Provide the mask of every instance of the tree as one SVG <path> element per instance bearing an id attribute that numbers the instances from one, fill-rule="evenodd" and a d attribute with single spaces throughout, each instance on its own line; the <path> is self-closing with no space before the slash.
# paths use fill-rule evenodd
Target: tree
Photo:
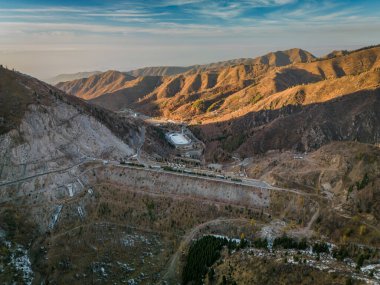
<path id="1" fill-rule="evenodd" d="M 208 268 L 212 266 L 215 261 L 219 259 L 220 255 L 220 251 L 223 247 L 229 243 L 227 239 L 223 238 L 219 238 L 212 236 L 205 236 L 200 239 L 194 242 L 190 247 L 185 266 L 182 273 L 182 283 L 185 284 L 192 282 L 192 284 L 199 285 L 203 284 L 202 280 L 208 272 Z"/>
<path id="2" fill-rule="evenodd" d="M 362 235 L 366 234 L 367 230 L 366 226 L 365 225 L 361 225 L 359 228 L 359 234 Z"/>
<path id="3" fill-rule="evenodd" d="M 362 267 L 365 259 L 365 256 L 362 254 L 360 254 L 357 260 L 357 263 L 356 268 L 359 269 Z"/>
<path id="4" fill-rule="evenodd" d="M 208 273 L 208 279 L 211 283 L 215 278 L 215 270 L 212 268 L 211 267 Z"/>
<path id="5" fill-rule="evenodd" d="M 329 253 L 329 248 L 327 244 L 323 242 L 321 243 L 315 243 L 312 248 L 313 252 L 318 254 L 321 253 Z"/>

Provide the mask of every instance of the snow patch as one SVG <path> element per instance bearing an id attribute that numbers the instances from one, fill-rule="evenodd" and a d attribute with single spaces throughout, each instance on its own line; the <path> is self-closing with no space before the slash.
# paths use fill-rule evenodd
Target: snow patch
<path id="1" fill-rule="evenodd" d="M 144 243 L 148 245 L 151 245 L 151 241 L 149 239 L 142 235 L 132 234 L 127 234 L 121 239 L 121 243 L 125 246 L 128 247 L 132 247 L 136 244 L 134 243 L 140 242 Z"/>
<path id="2" fill-rule="evenodd" d="M 53 229 L 57 221 L 63 206 L 62 205 L 58 205 L 58 207 L 57 207 L 50 223 L 49 226 L 50 229 Z"/>
<path id="3" fill-rule="evenodd" d="M 22 247 L 21 245 L 17 245 L 16 251 L 11 255 L 11 261 L 10 263 L 14 266 L 16 270 L 22 273 L 22 277 L 24 281 L 25 284 L 30 285 L 32 284 L 33 280 L 34 274 L 32 270 L 30 259 L 29 259 L 27 250 Z"/>

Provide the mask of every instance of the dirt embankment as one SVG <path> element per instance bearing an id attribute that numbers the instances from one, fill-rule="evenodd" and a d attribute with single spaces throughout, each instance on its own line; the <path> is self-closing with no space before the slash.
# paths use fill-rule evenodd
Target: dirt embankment
<path id="1" fill-rule="evenodd" d="M 210 200 L 217 202 L 223 202 L 259 208 L 267 208 L 270 204 L 270 192 L 269 190 L 219 181 L 201 179 L 197 177 L 160 172 L 153 172 L 142 169 L 135 169 L 115 167 L 104 167 L 96 170 L 96 179 L 100 181 L 110 180 L 112 183 L 122 185 L 126 187 L 132 187 L 141 191 L 171 196 L 177 196 L 187 198 L 192 198 Z"/>

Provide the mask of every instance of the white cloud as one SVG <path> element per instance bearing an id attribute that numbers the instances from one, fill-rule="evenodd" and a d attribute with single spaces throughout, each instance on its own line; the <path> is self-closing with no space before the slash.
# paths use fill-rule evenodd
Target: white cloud
<path id="1" fill-rule="evenodd" d="M 3 35 L 12 35 L 13 33 L 38 34 L 49 32 L 50 33 L 61 31 L 68 31 L 73 33 L 77 32 L 101 34 L 106 35 L 108 33 L 125 34 L 123 35 L 144 33 L 162 35 L 187 35 L 191 34 L 200 36 L 204 35 L 211 36 L 218 31 L 225 30 L 220 27 L 211 25 L 182 24 L 166 22 L 158 23 L 151 26 L 138 27 L 124 26 L 119 26 L 95 24 L 62 23 L 47 22 L 43 23 L 21 22 L 0 22 L 0 31 L 2 31 Z"/>
<path id="2" fill-rule="evenodd" d="M 243 0 L 239 1 L 232 1 L 228 2 L 220 1 L 203 1 L 199 6 L 187 8 L 194 13 L 199 13 L 202 15 L 210 17 L 214 17 L 226 20 L 236 18 L 249 9 L 264 7 L 282 6 L 288 4 L 294 3 L 297 0 Z"/>
<path id="3" fill-rule="evenodd" d="M 32 9 L 0 9 L 0 63 L 12 65 L 20 70 L 37 75 L 95 69 L 114 69 L 125 70 L 136 67 L 155 65 L 181 65 L 203 63 L 239 57 L 253 57 L 270 51 L 298 47 L 316 51 L 320 54 L 335 49 L 365 46 L 380 38 L 380 17 L 363 17 L 363 11 L 329 1 L 298 1 L 297 8 L 289 9 L 288 4 L 295 3 L 295 0 L 243 0 L 239 1 L 195 0 L 161 0 L 151 4 L 143 1 L 134 5 L 124 6 L 120 4 L 102 9 L 98 7 L 90 8 L 49 7 Z M 241 17 L 249 9 L 260 7 L 275 7 L 279 8 L 267 10 L 275 11 L 258 17 Z M 176 4 L 183 13 L 172 14 L 163 7 Z"/>
<path id="4" fill-rule="evenodd" d="M 24 13 L 33 13 L 48 12 L 52 13 L 53 12 L 57 12 L 76 13 L 82 13 L 87 11 L 89 10 L 83 9 L 78 9 L 66 7 L 47 7 L 45 8 L 30 8 L 26 9 L 22 8 L 12 8 L 14 9 L 6 8 L 0 8 L 0 12 L 5 12 Z"/>

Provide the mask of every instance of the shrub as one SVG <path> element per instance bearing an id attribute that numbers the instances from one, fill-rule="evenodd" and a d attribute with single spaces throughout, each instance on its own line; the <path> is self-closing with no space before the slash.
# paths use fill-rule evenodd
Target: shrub
<path id="1" fill-rule="evenodd" d="M 258 238 L 253 241 L 253 246 L 256 248 L 262 248 L 267 249 L 268 245 L 268 242 L 266 238 L 262 239 L 260 238 Z"/>
<path id="2" fill-rule="evenodd" d="M 247 138 L 245 134 L 242 133 L 235 136 L 230 136 L 225 139 L 222 145 L 222 148 L 227 151 L 230 152 L 232 152 L 236 150 L 246 139 Z"/>
<path id="3" fill-rule="evenodd" d="M 284 236 L 276 238 L 273 243 L 273 248 L 277 248 L 292 249 L 296 249 L 303 250 L 307 249 L 308 245 L 306 239 L 302 239 L 301 241 L 298 241 L 292 238 L 285 235 Z"/>
<path id="4" fill-rule="evenodd" d="M 206 107 L 205 101 L 203 99 L 199 99 L 195 101 L 194 101 L 192 105 L 192 107 L 201 112 L 205 111 Z"/>
<path id="5" fill-rule="evenodd" d="M 208 107 L 206 111 L 209 112 L 216 110 L 223 102 L 224 101 L 220 100 L 218 101 L 213 103 Z"/>
<path id="6" fill-rule="evenodd" d="M 314 244 L 312 248 L 313 252 L 318 254 L 323 253 L 328 253 L 330 252 L 329 249 L 328 245 L 326 243 L 322 242 L 323 243 L 314 243 Z"/>
<path id="7" fill-rule="evenodd" d="M 108 203 L 103 202 L 99 204 L 98 212 L 99 216 L 107 216 L 111 213 L 111 209 L 108 204 Z"/>

